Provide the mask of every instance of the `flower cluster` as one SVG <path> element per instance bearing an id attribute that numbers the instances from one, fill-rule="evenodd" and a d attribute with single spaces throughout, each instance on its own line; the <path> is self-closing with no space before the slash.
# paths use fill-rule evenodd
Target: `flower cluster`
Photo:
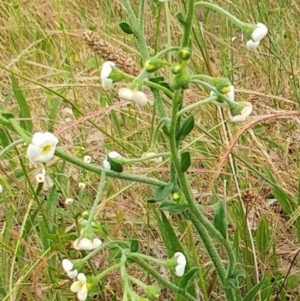
<path id="1" fill-rule="evenodd" d="M 79 238 L 74 241 L 73 244 L 74 249 L 79 250 L 83 250 L 88 251 L 93 250 L 101 246 L 102 245 L 102 241 L 98 238 L 88 239 L 90 238 L 84 237 L 83 238 Z"/>

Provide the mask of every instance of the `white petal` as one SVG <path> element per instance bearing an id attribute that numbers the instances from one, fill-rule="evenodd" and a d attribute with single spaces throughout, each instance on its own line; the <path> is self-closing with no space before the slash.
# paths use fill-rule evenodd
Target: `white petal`
<path id="1" fill-rule="evenodd" d="M 246 121 L 247 118 L 243 117 L 245 116 L 239 115 L 233 116 L 230 114 L 229 113 L 230 120 L 233 122 L 237 123 Z"/>
<path id="2" fill-rule="evenodd" d="M 118 95 L 119 97 L 125 100 L 132 101 L 134 101 L 134 93 L 131 89 L 125 88 L 121 88 L 120 90 L 119 88 Z"/>
<path id="3" fill-rule="evenodd" d="M 68 277 L 71 279 L 77 278 L 76 277 L 78 273 L 77 269 L 67 272 Z"/>
<path id="4" fill-rule="evenodd" d="M 30 159 L 32 161 L 36 161 L 36 158 L 38 158 L 41 152 L 40 147 L 37 146 L 33 144 L 29 144 L 28 148 L 27 149 L 27 155 L 28 159 Z"/>
<path id="5" fill-rule="evenodd" d="M 119 153 L 115 151 L 112 151 L 108 153 L 108 157 L 112 159 L 114 159 L 122 157 Z"/>
<path id="6" fill-rule="evenodd" d="M 81 301 L 82 301 L 86 300 L 88 293 L 87 286 L 85 285 L 87 284 L 83 285 L 82 289 L 77 293 L 77 298 Z"/>
<path id="7" fill-rule="evenodd" d="M 73 248 L 76 250 L 80 250 L 79 241 L 79 239 L 76 239 L 73 243 Z"/>
<path id="8" fill-rule="evenodd" d="M 251 36 L 252 36 L 253 41 L 257 42 L 258 40 L 258 42 L 262 40 L 267 34 L 268 33 L 268 29 L 267 26 L 261 23 L 257 23 L 259 24 L 256 24 L 256 29 L 253 31 Z"/>
<path id="9" fill-rule="evenodd" d="M 82 283 L 86 283 L 86 277 L 84 273 L 79 273 L 77 277 L 78 280 Z"/>
<path id="10" fill-rule="evenodd" d="M 4 192 L 3 191 L 3 187 L 0 183 L 0 193 Z"/>
<path id="11" fill-rule="evenodd" d="M 108 78 L 101 78 L 101 83 L 102 87 L 106 90 L 108 90 L 113 87 L 113 80 Z"/>
<path id="12" fill-rule="evenodd" d="M 95 249 L 101 246 L 102 245 L 102 241 L 98 238 L 94 238 L 93 241 L 93 245 Z"/>
<path id="13" fill-rule="evenodd" d="M 107 159 L 104 159 L 103 161 L 103 165 L 104 169 L 109 170 L 111 170 L 111 166 Z"/>
<path id="14" fill-rule="evenodd" d="M 71 285 L 70 290 L 75 293 L 76 293 L 80 291 L 82 287 L 82 285 L 81 281 L 76 281 Z"/>
<path id="15" fill-rule="evenodd" d="M 112 69 L 115 65 L 115 63 L 111 61 L 107 61 L 105 62 L 104 62 L 101 70 L 100 77 L 103 78 L 107 78 L 109 77 L 111 72 L 112 72 Z"/>
<path id="16" fill-rule="evenodd" d="M 82 250 L 92 250 L 94 249 L 93 244 L 91 240 L 87 238 L 82 238 L 79 243 L 79 248 Z"/>
<path id="17" fill-rule="evenodd" d="M 53 134 L 49 132 L 46 132 L 44 135 L 45 142 L 46 141 L 50 144 L 54 146 L 56 146 L 57 145 L 59 141 L 57 137 Z"/>
<path id="18" fill-rule="evenodd" d="M 86 184 L 82 182 L 81 181 L 78 185 L 78 186 L 80 189 L 84 189 L 86 186 Z"/>
<path id="19" fill-rule="evenodd" d="M 230 90 L 227 94 L 227 97 L 232 101 L 236 100 L 235 99 L 235 93 L 234 86 L 232 85 L 230 86 Z"/>
<path id="20" fill-rule="evenodd" d="M 259 45 L 260 43 L 259 41 L 255 42 L 252 40 L 248 40 L 246 44 L 246 46 L 247 48 L 252 50 L 256 49 Z"/>
<path id="21" fill-rule="evenodd" d="M 138 104 L 142 106 L 146 105 L 148 102 L 148 100 L 146 94 L 141 91 L 134 91 L 134 101 Z"/>
<path id="22" fill-rule="evenodd" d="M 177 265 L 175 268 L 175 274 L 180 277 L 184 275 L 185 267 L 185 265 Z"/>
<path id="23" fill-rule="evenodd" d="M 71 271 L 73 268 L 73 263 L 68 259 L 63 259 L 62 262 L 63 269 L 67 272 Z"/>
<path id="24" fill-rule="evenodd" d="M 45 141 L 45 137 L 44 133 L 40 132 L 38 132 L 33 135 L 31 143 L 37 146 L 41 146 L 46 140 Z"/>
<path id="25" fill-rule="evenodd" d="M 186 265 L 186 258 L 184 254 L 180 252 L 176 252 L 174 255 L 174 256 L 176 259 L 178 264 L 181 265 Z"/>

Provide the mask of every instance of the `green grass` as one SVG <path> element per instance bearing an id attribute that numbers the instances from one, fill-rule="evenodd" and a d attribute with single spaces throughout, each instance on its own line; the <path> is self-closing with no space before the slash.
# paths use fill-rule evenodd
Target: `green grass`
<path id="1" fill-rule="evenodd" d="M 193 111 L 197 123 L 182 147 L 191 150 L 193 166 L 188 171 L 192 186 L 206 216 L 212 220 L 214 204 L 221 199 L 226 201 L 229 220 L 229 234 L 240 267 L 246 270 L 246 279 L 241 283 L 244 296 L 262 278 L 267 277 L 260 295 L 260 300 L 299 300 L 300 265 L 297 252 L 300 237 L 299 212 L 299 117 L 288 113 L 299 109 L 299 72 L 300 68 L 298 26 L 300 7 L 295 1 L 240 1 L 219 3 L 244 21 L 266 23 L 270 31 L 255 53 L 246 49 L 241 32 L 224 18 L 208 10 L 199 10 L 193 29 L 193 56 L 189 64 L 190 71 L 230 78 L 236 86 L 238 100 L 251 102 L 255 109 L 249 120 L 262 119 L 245 131 L 233 148 L 222 169 L 218 170 L 221 158 L 243 126 L 221 122 L 228 114 L 221 114 L 212 104 Z M 116 25 L 127 17 L 120 1 L 34 1 L 1 1 L 0 6 L 0 111 L 11 112 L 28 132 L 51 131 L 59 134 L 61 148 L 82 158 L 85 154 L 91 155 L 94 163 L 101 165 L 107 148 L 132 157 L 138 157 L 147 150 L 157 119 L 153 117 L 153 107 L 138 108 L 120 103 L 116 91 L 104 92 L 99 81 L 99 71 L 102 61 L 83 43 L 82 32 L 88 26 L 95 24 L 101 36 L 127 52 L 140 64 L 141 60 L 132 36 L 126 35 Z M 26 149 L 22 144 L 5 154 L 0 160 L 0 182 L 5 191 L 0 196 L 0 299 L 21 301 L 42 300 L 73 300 L 75 295 L 68 290 L 71 283 L 64 274 L 61 265 L 61 258 L 79 258 L 80 254 L 72 249 L 71 243 L 77 237 L 78 217 L 83 211 L 90 209 L 96 194 L 99 176 L 56 159 L 47 166 L 48 182 L 38 192 L 34 177 L 42 168 L 40 164 L 30 165 L 25 158 Z M 163 242 L 153 207 L 146 202 L 153 190 L 145 185 L 108 178 L 104 196 L 97 212 L 97 219 L 106 226 L 114 239 L 139 239 L 143 253 L 166 259 L 168 250 Z M 170 213 L 169 218 L 181 243 L 194 265 L 199 267 L 196 284 L 201 290 L 204 300 L 225 300 L 213 267 L 191 225 Z M 161 50 L 168 44 L 168 38 L 163 5 L 148 0 L 146 7 L 146 35 L 150 51 Z M 122 294 L 119 274 L 113 272 L 98 288 L 97 300 L 121 300 Z M 176 12 L 184 9 L 184 1 L 170 0 L 171 45 L 180 44 L 182 29 L 175 17 Z M 167 181 L 168 167 L 167 158 L 162 165 L 155 167 L 132 165 L 125 170 Z M 104 253 L 90 260 L 84 271 L 89 272 L 109 266 L 113 260 Z M 191 87 L 183 103 L 190 104 L 207 96 L 207 92 L 198 87 Z M 2 127 L 0 131 L 0 151 L 20 137 Z M 262 116 L 287 111 L 286 117 L 267 120 Z M 151 278 L 132 267 L 132 273 L 147 282 Z M 158 151 L 166 151 L 166 139 L 160 134 Z M 69 196 L 75 199 L 73 206 L 65 206 L 63 200 Z M 173 295 L 168 292 L 161 295 L 160 300 L 171 300 Z M 86 183 L 87 187 L 83 192 L 77 187 L 80 182 Z M 275 199 L 275 203 L 270 206 L 269 199 Z M 169 277 L 163 269 L 162 274 Z"/>

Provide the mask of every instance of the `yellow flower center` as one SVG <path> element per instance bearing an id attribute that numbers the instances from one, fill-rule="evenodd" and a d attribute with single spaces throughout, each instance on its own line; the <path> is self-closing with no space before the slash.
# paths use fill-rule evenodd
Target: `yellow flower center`
<path id="1" fill-rule="evenodd" d="M 45 154 L 49 153 L 50 152 L 52 147 L 50 146 L 52 145 L 47 144 L 43 146 L 42 149 L 42 153 Z"/>

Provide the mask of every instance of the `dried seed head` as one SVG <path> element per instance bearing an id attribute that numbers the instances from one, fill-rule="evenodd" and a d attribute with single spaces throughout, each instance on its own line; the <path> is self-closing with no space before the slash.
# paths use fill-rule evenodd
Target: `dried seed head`
<path id="1" fill-rule="evenodd" d="M 127 73 L 136 76 L 140 73 L 141 68 L 133 61 L 129 54 L 126 53 L 120 49 L 115 47 L 108 42 L 103 39 L 98 35 L 94 32 L 88 30 L 83 33 L 83 37 L 86 44 L 97 54 L 102 57 L 103 60 L 107 61 L 111 61 L 115 63 L 118 68 Z"/>

